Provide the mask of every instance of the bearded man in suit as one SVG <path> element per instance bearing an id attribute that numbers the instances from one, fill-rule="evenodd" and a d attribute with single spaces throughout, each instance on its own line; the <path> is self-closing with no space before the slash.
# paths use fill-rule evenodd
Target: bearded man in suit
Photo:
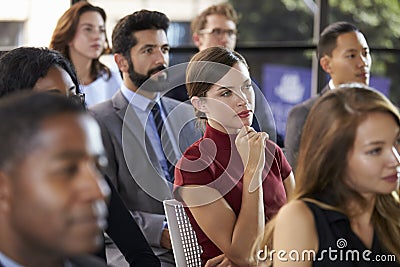
<path id="1" fill-rule="evenodd" d="M 107 167 L 103 171 L 112 180 L 121 196 L 133 215 L 154 252 L 160 259 L 162 266 L 175 266 L 171 248 L 171 243 L 162 203 L 163 200 L 172 198 L 172 188 L 174 176 L 174 165 L 181 156 L 183 150 L 200 138 L 201 132 L 194 127 L 195 116 L 193 106 L 163 96 L 164 87 L 167 83 L 168 77 L 166 70 L 169 63 L 169 46 L 166 33 L 170 20 L 162 13 L 155 11 L 141 10 L 126 16 L 119 21 L 113 30 L 112 39 L 114 58 L 123 78 L 123 84 L 118 92 L 108 101 L 99 104 L 90 108 L 90 112 L 96 117 L 102 128 L 103 138 L 109 162 Z M 114 264 L 118 266 L 126 266 L 115 257 Z M 110 244 L 107 251 L 111 252 L 113 248 Z M 112 256 L 107 252 L 107 257 Z"/>

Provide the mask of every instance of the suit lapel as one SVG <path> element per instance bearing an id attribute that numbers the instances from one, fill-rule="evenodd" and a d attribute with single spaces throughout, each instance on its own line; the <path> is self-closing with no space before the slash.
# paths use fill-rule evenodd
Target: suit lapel
<path id="1" fill-rule="evenodd" d="M 121 120 L 123 129 L 122 134 L 123 134 L 122 138 L 127 137 L 123 135 L 128 133 L 125 131 L 127 131 L 137 139 L 144 153 L 146 151 L 144 142 L 145 138 L 145 131 L 139 119 L 133 109 L 129 103 L 122 94 L 120 90 L 112 99 L 114 109 L 117 115 Z"/>
<path id="2" fill-rule="evenodd" d="M 122 139 L 121 141 L 123 149 L 131 149 L 134 147 L 123 145 L 126 144 L 139 144 L 139 147 L 134 145 L 136 151 L 130 151 L 124 151 L 124 153 L 140 155 L 148 155 L 149 159 L 151 163 L 156 169 L 159 174 L 163 174 L 163 171 L 155 152 L 151 145 L 146 147 L 145 140 L 148 139 L 146 135 L 145 130 L 136 113 L 133 108 L 125 98 L 119 90 L 112 99 L 113 106 L 117 116 L 121 119 L 122 123 Z M 138 148 L 143 151 L 137 151 Z"/>
<path id="3" fill-rule="evenodd" d="M 166 122 L 171 130 L 171 132 L 172 136 L 169 136 L 170 142 L 173 144 L 174 148 L 174 164 L 179 160 L 178 156 L 175 150 L 175 147 L 179 147 L 177 143 L 177 138 L 178 140 L 181 128 L 180 126 L 179 128 L 179 119 L 181 119 L 176 116 L 177 114 L 175 109 L 175 111 L 173 110 L 177 107 L 176 106 L 165 98 L 161 98 L 161 102 L 164 109 L 164 113 L 166 117 Z M 173 112 L 172 114 L 170 113 Z"/>

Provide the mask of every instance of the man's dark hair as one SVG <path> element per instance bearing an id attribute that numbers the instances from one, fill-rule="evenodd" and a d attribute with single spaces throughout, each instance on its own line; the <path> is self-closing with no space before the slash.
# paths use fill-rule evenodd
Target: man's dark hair
<path id="1" fill-rule="evenodd" d="M 27 90 L 31 90 L 39 79 L 45 77 L 51 67 L 58 66 L 65 70 L 70 76 L 75 86 L 78 94 L 79 90 L 79 83 L 74 69 L 71 63 L 58 52 L 47 48 L 25 47 L 20 47 L 3 54 L 0 58 L 0 97 L 16 91 Z"/>
<path id="2" fill-rule="evenodd" d="M 338 36 L 344 34 L 344 33 L 355 32 L 360 32 L 360 30 L 354 25 L 348 22 L 343 21 L 339 21 L 331 24 L 326 27 L 321 33 L 317 48 L 318 57 L 319 59 L 325 55 L 331 56 L 332 52 L 335 48 L 337 44 L 337 40 Z"/>
<path id="3" fill-rule="evenodd" d="M 67 113 L 85 114 L 83 106 L 60 94 L 49 92 L 34 92 L 20 92 L 17 94 L 12 94 L 0 99 L 0 165 L 0 169 L 6 170 L 25 158 L 35 147 L 36 139 L 37 135 L 40 131 L 41 124 L 45 119 Z"/>
<path id="4" fill-rule="evenodd" d="M 130 58 L 130 52 L 131 48 L 137 44 L 137 40 L 134 35 L 135 32 L 139 31 L 152 29 L 157 30 L 162 30 L 167 32 L 170 22 L 168 18 L 165 14 L 155 11 L 141 10 L 121 18 L 115 27 L 112 34 L 112 42 L 113 52 L 122 54 L 126 58 Z"/>

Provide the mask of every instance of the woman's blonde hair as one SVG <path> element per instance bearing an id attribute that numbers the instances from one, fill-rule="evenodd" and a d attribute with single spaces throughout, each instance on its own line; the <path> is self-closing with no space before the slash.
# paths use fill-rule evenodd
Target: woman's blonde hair
<path id="1" fill-rule="evenodd" d="M 294 199 L 310 199 L 324 208 L 341 211 L 351 217 L 346 205 L 351 201 L 356 201 L 360 207 L 365 207 L 366 200 L 346 183 L 347 161 L 347 156 L 353 147 L 358 126 L 366 119 L 369 114 L 376 112 L 383 112 L 391 115 L 400 126 L 400 119 L 399 111 L 385 96 L 374 89 L 358 84 L 348 84 L 323 95 L 313 106 L 308 116 L 303 129 L 296 172 L 296 187 Z M 386 195 L 378 194 L 372 217 L 373 227 L 383 246 L 400 260 L 400 204 L 398 199 L 399 191 Z M 271 246 L 274 224 L 274 219 L 267 225 L 265 234 L 259 244 Z M 315 200 L 315 196 L 322 192 L 330 192 L 331 203 L 321 203 Z"/>

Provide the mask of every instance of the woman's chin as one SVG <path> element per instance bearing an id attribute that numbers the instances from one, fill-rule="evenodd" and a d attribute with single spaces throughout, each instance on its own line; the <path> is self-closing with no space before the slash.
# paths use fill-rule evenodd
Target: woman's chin
<path id="1" fill-rule="evenodd" d="M 244 119 L 242 119 L 242 125 L 245 126 L 251 126 L 252 122 L 252 119 L 246 118 Z"/>

